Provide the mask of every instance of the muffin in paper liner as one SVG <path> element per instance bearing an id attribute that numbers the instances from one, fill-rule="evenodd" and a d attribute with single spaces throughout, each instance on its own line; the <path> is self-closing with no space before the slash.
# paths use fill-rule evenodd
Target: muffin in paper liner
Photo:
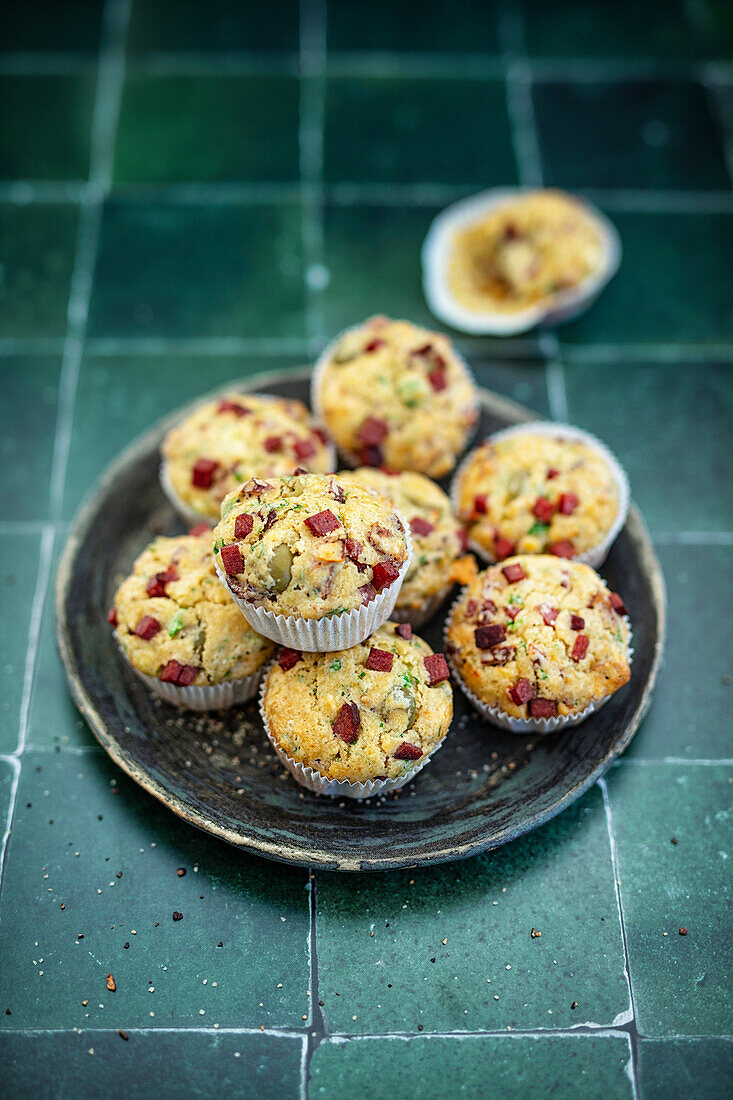
<path id="1" fill-rule="evenodd" d="M 344 336 L 362 328 L 365 322 L 348 327 L 340 332 L 324 350 L 314 366 L 311 378 L 310 395 L 310 402 L 312 410 L 319 422 L 326 423 L 320 398 L 320 391 L 324 375 L 334 351 Z M 462 370 L 466 378 L 473 387 L 475 392 L 474 405 L 479 412 L 478 390 L 473 372 L 465 359 L 452 344 L 452 352 L 457 363 Z M 356 453 L 338 446 L 334 440 L 338 453 L 350 467 L 355 468 L 365 465 Z M 468 430 L 463 445 L 455 456 L 455 460 L 472 442 L 475 436 L 480 418 L 478 414 L 474 425 Z"/>
<path id="2" fill-rule="evenodd" d="M 211 525 L 211 521 L 182 500 L 172 485 L 165 460 L 161 464 L 159 470 L 159 478 L 161 487 L 166 497 L 177 513 L 184 521 L 194 526 L 202 522 Z"/>
<path id="3" fill-rule="evenodd" d="M 454 609 L 463 597 L 463 589 L 451 605 L 444 627 L 444 651 L 452 674 L 453 682 L 457 684 L 476 711 L 489 722 L 509 732 L 520 734 L 534 733 L 545 734 L 555 733 L 561 729 L 577 725 L 603 706 L 613 696 L 609 695 L 590 704 L 577 714 L 555 717 L 548 719 L 519 719 L 479 699 L 467 686 L 455 662 L 448 646 L 448 633 Z M 631 669 L 634 650 L 632 644 L 632 628 L 627 615 L 628 638 L 627 643 L 627 659 Z"/>
<path id="4" fill-rule="evenodd" d="M 120 646 L 120 652 L 127 664 L 137 676 L 155 694 L 173 706 L 198 711 L 226 709 L 246 702 L 256 695 L 262 679 L 264 664 L 253 673 L 235 680 L 212 685 L 198 685 L 180 686 L 174 683 L 161 681 L 158 677 L 146 674 L 135 667 Z"/>
<path id="5" fill-rule="evenodd" d="M 606 445 L 594 435 L 573 425 L 551 421 L 526 421 L 491 434 L 484 439 L 481 445 L 523 434 L 534 434 L 551 437 L 558 436 L 583 443 L 599 453 L 609 468 L 618 492 L 618 508 L 616 516 L 606 535 L 594 546 L 574 556 L 571 560 L 590 565 L 597 569 L 605 560 L 613 543 L 624 526 L 628 513 L 630 493 L 627 475 L 615 456 Z M 456 515 L 460 515 L 460 481 L 473 458 L 475 447 L 464 458 L 454 473 L 450 488 L 450 498 Z M 467 540 L 469 549 L 487 563 L 492 565 L 496 561 L 482 545 L 468 535 Z"/>
<path id="6" fill-rule="evenodd" d="M 340 798 L 362 800 L 399 790 L 414 778 L 421 769 L 428 763 L 444 742 L 447 732 L 435 746 L 431 752 L 412 765 L 403 775 L 390 779 L 378 779 L 361 782 L 330 779 L 311 767 L 295 760 L 286 753 L 277 742 L 271 731 L 265 711 L 264 700 L 269 672 L 274 662 L 267 666 L 262 679 L 259 694 L 259 709 L 265 732 L 274 750 L 281 762 L 299 785 L 315 793 Z"/>
<path id="7" fill-rule="evenodd" d="M 306 652 L 327 652 L 351 648 L 363 641 L 391 617 L 397 597 L 409 567 L 412 554 L 412 542 L 409 525 L 401 513 L 394 510 L 404 529 L 407 553 L 397 579 L 387 588 L 378 593 L 368 604 L 339 614 L 318 619 L 308 619 L 292 615 L 282 615 L 248 602 L 236 596 L 229 586 L 226 576 L 215 556 L 214 563 L 220 581 L 254 630 L 281 645 Z"/>

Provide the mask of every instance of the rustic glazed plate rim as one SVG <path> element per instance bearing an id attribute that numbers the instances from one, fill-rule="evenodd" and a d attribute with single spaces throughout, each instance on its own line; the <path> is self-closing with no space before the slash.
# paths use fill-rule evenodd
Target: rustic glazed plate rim
<path id="1" fill-rule="evenodd" d="M 73 699 L 103 749 L 128 776 L 185 821 L 244 850 L 276 861 L 343 871 L 383 870 L 436 864 L 492 850 L 539 827 L 563 811 L 593 785 L 628 746 L 648 710 L 663 655 L 666 625 L 666 594 L 663 576 L 644 522 L 632 503 L 627 521 L 646 568 L 654 598 L 658 626 L 651 665 L 641 698 L 617 739 L 596 766 L 584 778 L 544 810 L 529 814 L 523 822 L 494 831 L 491 836 L 427 851 L 422 856 L 369 859 L 347 858 L 304 843 L 296 845 L 249 836 L 228 828 L 188 804 L 186 800 L 160 783 L 122 746 L 110 730 L 82 680 L 80 667 L 72 648 L 66 601 L 77 557 L 108 486 L 153 447 L 158 448 L 161 436 L 192 408 L 228 390 L 261 391 L 266 385 L 309 380 L 310 368 L 262 372 L 242 380 L 231 381 L 173 411 L 131 442 L 111 463 L 87 493 L 75 517 L 61 557 L 56 576 L 55 597 L 57 643 Z M 536 413 L 511 400 L 479 386 L 479 402 L 487 411 L 515 422 L 537 420 Z"/>

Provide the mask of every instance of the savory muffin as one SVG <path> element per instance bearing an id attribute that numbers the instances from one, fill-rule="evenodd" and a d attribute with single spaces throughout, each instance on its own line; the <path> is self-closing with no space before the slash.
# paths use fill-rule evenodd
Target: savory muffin
<path id="1" fill-rule="evenodd" d="M 362 644 L 339 652 L 322 654 L 283 649 L 268 673 L 262 691 L 262 711 L 268 735 L 281 758 L 289 758 L 292 773 L 300 780 L 304 779 L 303 769 L 308 768 L 324 780 L 335 780 L 358 784 L 410 778 L 442 741 L 450 726 L 453 710 L 448 668 L 444 655 L 434 653 L 424 641 L 413 634 L 410 625 L 387 622 Z"/>
<path id="2" fill-rule="evenodd" d="M 226 495 L 251 477 L 268 477 L 289 474 L 299 467 L 316 472 L 328 472 L 334 468 L 334 451 L 326 433 L 313 419 L 301 401 L 231 391 L 216 399 L 199 406 L 167 434 L 162 445 L 163 464 L 161 470 L 162 485 L 175 507 L 189 519 L 218 520 L 221 502 Z"/>
<path id="3" fill-rule="evenodd" d="M 446 649 L 461 686 L 483 715 L 510 728 L 529 728 L 538 721 L 556 726 L 578 722 L 630 679 L 629 629 L 622 599 L 608 588 L 591 567 L 548 555 L 515 556 L 482 572 L 463 592 L 451 612 L 446 633 Z"/>
<path id="4" fill-rule="evenodd" d="M 242 701 L 255 693 L 262 668 L 273 652 L 272 643 L 252 630 L 219 582 L 213 564 L 211 531 L 199 534 L 157 538 L 137 557 L 131 574 L 119 585 L 110 617 L 122 652 L 137 673 L 169 701 L 202 709 Z M 228 685 L 229 691 L 216 690 Z M 181 692 L 193 688 L 205 690 Z"/>
<path id="5" fill-rule="evenodd" d="M 408 566 L 411 547 L 406 526 L 391 502 L 358 485 L 343 485 L 335 475 L 305 474 L 268 480 L 252 479 L 225 499 L 222 506 L 222 517 L 214 532 L 214 548 L 218 574 L 251 622 L 262 623 L 257 610 L 270 614 L 266 624 L 275 629 L 275 639 L 290 645 L 293 638 L 279 634 L 283 617 L 305 623 L 339 619 L 367 607 L 382 615 L 373 628 L 388 617 Z M 306 631 L 299 643 L 309 649 L 323 648 L 311 631 Z"/>
<path id="6" fill-rule="evenodd" d="M 395 470 L 415 470 L 437 479 L 449 473 L 465 447 L 478 418 L 476 391 L 471 375 L 447 337 L 403 321 L 375 317 L 341 335 L 325 353 L 315 370 L 313 385 L 313 407 L 324 420 L 346 460 L 353 465 L 383 466 Z"/>
<path id="7" fill-rule="evenodd" d="M 560 191 L 536 190 L 518 193 L 503 204 L 493 206 L 482 215 L 455 230 L 447 263 L 448 286 L 455 300 L 466 309 L 478 313 L 485 311 L 515 312 L 577 287 L 601 266 L 604 255 L 604 241 L 601 227 L 581 202 Z"/>
<path id="8" fill-rule="evenodd" d="M 566 558 L 578 557 L 599 564 L 625 519 L 627 504 L 626 478 L 612 455 L 596 440 L 573 427 L 541 422 L 498 433 L 471 452 L 456 474 L 452 491 L 453 504 L 467 530 L 471 545 L 489 560 L 500 560 L 516 553 L 549 553 Z"/>
<path id="9" fill-rule="evenodd" d="M 392 618 L 410 622 L 416 629 L 435 612 L 457 579 L 465 583 L 476 570 L 472 557 L 464 558 L 465 536 L 462 528 L 453 515 L 449 498 L 435 483 L 423 475 L 413 472 L 390 474 L 376 468 L 362 467 L 354 471 L 343 472 L 337 475 L 343 484 L 357 483 L 389 499 L 410 524 L 413 546 L 412 559 L 393 611 Z"/>

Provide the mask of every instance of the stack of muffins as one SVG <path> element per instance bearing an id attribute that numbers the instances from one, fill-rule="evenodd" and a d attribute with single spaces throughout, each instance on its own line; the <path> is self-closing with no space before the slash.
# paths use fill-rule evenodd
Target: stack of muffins
<path id="1" fill-rule="evenodd" d="M 195 408 L 164 439 L 161 485 L 181 516 L 196 524 L 186 536 L 156 539 L 140 556 L 117 592 L 109 617 L 123 655 L 144 682 L 170 703 L 201 710 L 239 705 L 259 692 L 262 720 L 273 749 L 300 785 L 317 792 L 360 799 L 401 787 L 426 764 L 447 735 L 454 712 L 449 669 L 481 716 L 508 729 L 549 731 L 580 721 L 629 679 L 630 639 L 625 608 L 594 571 L 624 522 L 629 494 L 623 473 L 605 447 L 584 433 L 559 425 L 531 425 L 500 433 L 471 452 L 456 472 L 450 498 L 432 479 L 451 474 L 478 421 L 477 394 L 470 371 L 444 335 L 378 316 L 343 334 L 324 353 L 313 373 L 312 402 L 318 420 L 300 402 L 233 391 Z M 455 582 L 465 585 L 446 623 L 446 654 L 436 653 L 413 632 L 437 614 Z M 332 438 L 350 469 L 338 474 Z M 492 564 L 480 574 L 468 548 Z"/>

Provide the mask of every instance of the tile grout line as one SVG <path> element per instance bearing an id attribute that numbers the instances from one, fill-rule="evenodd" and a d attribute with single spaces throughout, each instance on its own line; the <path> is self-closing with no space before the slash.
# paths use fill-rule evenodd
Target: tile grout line
<path id="1" fill-rule="evenodd" d="M 310 1066 L 314 1052 L 327 1035 L 325 1020 L 319 1004 L 319 979 L 317 945 L 317 876 L 315 870 L 309 866 L 309 932 L 308 936 L 309 962 L 310 1009 L 303 1062 L 301 1087 L 303 1100 L 308 1100 L 310 1081 Z"/>
<path id="2" fill-rule="evenodd" d="M 631 1081 L 634 1100 L 638 1100 L 639 1095 L 638 1072 L 638 1024 L 631 977 L 631 968 L 626 927 L 622 903 L 620 875 L 616 842 L 611 805 L 605 777 L 601 777 L 597 782 L 601 792 L 605 811 L 615 893 L 624 954 L 626 980 L 629 998 L 629 1019 L 625 1021 L 629 1026 L 628 1032 L 631 1049 Z"/>
<path id="3" fill-rule="evenodd" d="M 18 793 L 21 765 L 20 758 L 12 756 L 4 756 L 0 759 L 10 766 L 13 772 L 8 809 L 5 824 L 0 842 L 0 895 L 1 897 L 4 878 L 6 856 Z"/>
<path id="4" fill-rule="evenodd" d="M 42 530 L 38 567 L 29 627 L 19 721 L 19 731 L 17 748 L 11 755 L 21 758 L 26 746 L 30 706 L 39 646 L 44 607 L 49 586 L 54 536 L 55 531 L 53 525 L 47 523 Z"/>
<path id="5" fill-rule="evenodd" d="M 328 273 L 324 261 L 323 197 L 323 157 L 325 114 L 326 30 L 326 0 L 301 0 L 300 75 L 301 88 L 300 97 L 299 142 L 302 224 L 303 268 L 305 303 L 305 323 L 308 352 L 313 353 L 319 349 L 323 341 L 323 321 L 320 303 L 320 293 L 328 283 Z"/>
<path id="6" fill-rule="evenodd" d="M 131 0 L 106 0 L 103 15 L 103 41 L 101 46 L 90 141 L 89 187 L 80 208 L 76 250 L 68 308 L 68 328 L 64 346 L 59 386 L 58 408 L 49 491 L 49 502 L 52 519 L 60 518 L 70 446 L 75 402 L 98 248 L 104 200 L 111 188 L 115 139 L 125 71 L 125 41 L 131 13 Z"/>

